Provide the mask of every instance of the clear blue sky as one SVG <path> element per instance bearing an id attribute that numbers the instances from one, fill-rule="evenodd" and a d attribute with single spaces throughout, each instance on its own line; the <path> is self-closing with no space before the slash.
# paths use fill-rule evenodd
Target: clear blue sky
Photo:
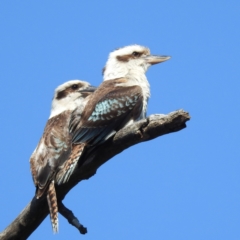
<path id="1" fill-rule="evenodd" d="M 165 240 L 240 239 L 240 153 L 239 149 L 240 135 L 239 125 L 240 113 L 240 1 L 206 1 L 179 0 L 157 1 L 123 1 L 0 1 L 0 72 L 1 90 L 0 101 L 1 123 L 0 214 L 0 232 L 16 217 L 32 198 L 35 190 L 29 168 L 29 157 L 37 144 L 49 115 L 51 101 L 55 87 L 68 80 L 75 79 L 86 80 L 97 86 L 102 81 L 101 70 L 105 63 L 109 52 L 118 47 L 136 43 L 148 46 L 154 54 L 172 55 L 171 60 L 151 68 L 147 74 L 151 87 L 151 97 L 147 114 L 166 113 L 182 108 L 190 113 L 192 118 L 185 130 L 134 146 L 111 160 L 100 168 L 95 176 L 87 181 L 82 182 L 69 193 L 64 202 L 88 229 L 88 235 L 82 236 L 60 215 L 60 233 L 53 236 L 49 216 L 32 235 L 29 239 L 45 239 L 128 240 L 164 239 Z"/>

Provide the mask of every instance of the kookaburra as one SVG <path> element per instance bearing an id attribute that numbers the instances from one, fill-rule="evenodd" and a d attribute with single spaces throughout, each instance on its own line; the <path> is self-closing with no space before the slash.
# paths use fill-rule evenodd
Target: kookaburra
<path id="1" fill-rule="evenodd" d="M 70 159 L 79 159 L 84 148 L 89 146 L 92 148 L 97 145 L 102 143 L 115 134 L 118 130 L 135 121 L 138 121 L 146 116 L 147 105 L 150 94 L 150 86 L 145 74 L 149 67 L 152 65 L 163 62 L 169 59 L 169 56 L 163 56 L 151 55 L 148 48 L 138 45 L 131 45 L 116 50 L 110 53 L 109 57 L 103 71 L 103 81 L 94 93 L 90 97 L 83 111 L 81 109 L 77 109 L 72 115 L 70 123 L 70 129 L 73 134 L 72 140 L 73 146 Z M 78 114 L 79 110 L 82 113 L 80 118 Z M 78 145 L 83 149 L 79 151 Z M 82 164 L 84 160 L 80 158 Z"/>
<path id="2" fill-rule="evenodd" d="M 58 232 L 58 209 L 55 188 L 54 184 L 60 184 L 67 181 L 74 169 L 74 166 L 68 162 L 69 156 L 72 150 L 71 133 L 69 129 L 69 125 L 72 112 L 77 108 L 80 115 L 89 97 L 96 88 L 91 86 L 88 82 L 77 80 L 72 80 L 65 83 L 56 88 L 53 100 L 52 101 L 52 106 L 50 116 L 45 127 L 44 132 L 36 148 L 31 156 L 30 161 L 31 172 L 36 188 L 36 198 L 40 198 L 46 191 L 53 231 Z M 65 181 L 58 182 L 58 178 L 62 176 L 64 174 Z M 82 148 L 79 144 L 77 147 Z"/>

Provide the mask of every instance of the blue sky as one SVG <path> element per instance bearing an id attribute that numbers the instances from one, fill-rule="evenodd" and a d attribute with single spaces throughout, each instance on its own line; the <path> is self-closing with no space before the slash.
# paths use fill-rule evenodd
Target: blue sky
<path id="1" fill-rule="evenodd" d="M 136 43 L 148 46 L 153 54 L 163 54 L 173 56 L 171 60 L 153 67 L 146 73 L 151 85 L 151 96 L 147 114 L 166 113 L 182 108 L 193 116 L 186 129 L 133 147 L 120 154 L 101 167 L 95 176 L 89 180 L 82 182 L 69 193 L 64 202 L 88 229 L 88 235 L 82 236 L 60 215 L 60 233 L 53 236 L 49 216 L 32 235 L 29 239 L 112 239 L 116 240 L 129 239 L 143 240 L 148 239 L 196 239 L 240 239 L 240 162 L 239 139 L 240 133 L 238 122 L 240 115 L 239 105 L 240 75 L 239 55 L 240 51 L 240 2 L 236 0 L 228 1 L 171 1 L 129 1 L 44 1 L 0 2 L 0 66 L 1 96 L 0 113 L 1 134 L 0 203 L 1 209 L 0 232 L 16 217 L 32 198 L 35 191 L 29 168 L 29 157 L 37 144 L 49 115 L 54 88 L 68 80 L 77 79 L 86 80 L 97 86 L 102 82 L 101 70 L 105 63 L 109 52 L 118 47 Z"/>

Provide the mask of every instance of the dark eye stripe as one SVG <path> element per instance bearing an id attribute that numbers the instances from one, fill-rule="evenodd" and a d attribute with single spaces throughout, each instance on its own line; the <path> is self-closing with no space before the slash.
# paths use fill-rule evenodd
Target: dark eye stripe
<path id="1" fill-rule="evenodd" d="M 144 55 L 144 52 L 139 52 L 135 51 L 131 54 L 129 54 L 115 57 L 120 61 L 123 62 L 128 62 L 129 60 L 138 58 L 142 56 L 143 53 Z"/>
<path id="2" fill-rule="evenodd" d="M 141 53 L 139 52 L 134 51 L 132 54 L 132 56 L 136 57 L 140 57 Z"/>
<path id="3" fill-rule="evenodd" d="M 73 84 L 71 85 L 67 88 L 57 93 L 56 99 L 60 100 L 61 99 L 65 98 L 69 93 L 74 92 L 85 85 L 79 83 L 77 84 Z"/>
<path id="4" fill-rule="evenodd" d="M 56 95 L 56 99 L 60 100 L 61 99 L 66 97 L 67 93 L 67 91 L 65 90 L 58 92 L 57 97 Z"/>
<path id="5" fill-rule="evenodd" d="M 77 84 L 73 84 L 71 87 L 73 90 L 80 88 L 79 87 Z"/>

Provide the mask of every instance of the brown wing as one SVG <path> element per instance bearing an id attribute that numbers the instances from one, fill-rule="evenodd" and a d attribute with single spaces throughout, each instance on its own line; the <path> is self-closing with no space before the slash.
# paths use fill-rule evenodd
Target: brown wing
<path id="1" fill-rule="evenodd" d="M 54 177 L 56 173 L 60 166 L 67 160 L 71 150 L 71 144 L 68 126 L 70 118 L 70 112 L 66 111 L 48 120 L 42 137 L 37 147 L 33 153 L 30 159 L 31 170 L 34 182 L 37 188 L 37 197 L 39 197 L 44 193 L 50 182 Z"/>
<path id="2" fill-rule="evenodd" d="M 74 129 L 72 143 L 83 143 L 87 142 L 93 145 L 101 142 L 105 140 L 110 136 L 111 136 L 118 130 L 123 127 L 126 123 L 132 119 L 134 120 L 138 119 L 142 111 L 142 103 L 143 99 L 141 87 L 137 86 L 124 86 L 124 83 L 126 83 L 126 79 L 122 78 L 121 79 L 111 80 L 103 82 L 91 97 L 86 106 L 80 118 L 77 117 L 78 121 L 73 117 L 70 123 L 71 129 Z"/>

